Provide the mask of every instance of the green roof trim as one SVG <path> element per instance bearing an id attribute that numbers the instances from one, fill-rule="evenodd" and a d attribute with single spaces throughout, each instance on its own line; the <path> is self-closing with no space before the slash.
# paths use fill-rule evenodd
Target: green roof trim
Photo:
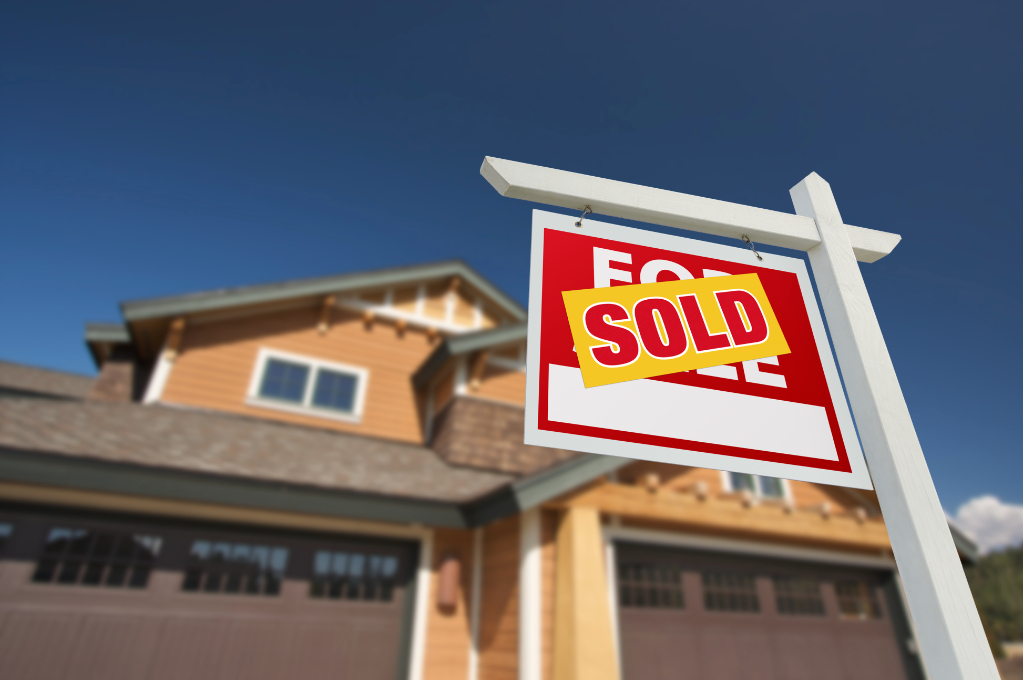
<path id="1" fill-rule="evenodd" d="M 482 526 L 491 522 L 535 507 L 599 477 L 615 471 L 633 460 L 629 459 L 593 454 L 585 454 L 564 463 L 519 480 L 477 501 L 467 504 L 463 509 L 467 526 L 472 527 Z"/>
<path id="2" fill-rule="evenodd" d="M 129 343 L 131 340 L 129 332 L 126 326 L 120 323 L 87 323 L 85 330 L 85 342 L 90 343 L 94 342 L 101 343 Z"/>
<path id="3" fill-rule="evenodd" d="M 527 323 L 523 322 L 488 330 L 448 337 L 428 357 L 413 376 L 412 381 L 416 390 L 426 386 L 429 381 L 444 365 L 451 358 L 491 347 L 499 346 L 525 340 L 527 336 Z"/>
<path id="4" fill-rule="evenodd" d="M 122 315 L 127 322 L 178 316 L 217 310 L 224 308 L 280 301 L 298 297 L 322 295 L 419 282 L 425 280 L 457 276 L 501 306 L 507 314 L 518 320 L 526 319 L 525 309 L 460 259 L 441 262 L 356 273 L 226 289 L 175 296 L 128 301 L 121 304 Z"/>
<path id="5" fill-rule="evenodd" d="M 464 518 L 456 504 L 294 485 L 104 461 L 73 459 L 65 456 L 0 447 L 0 480 L 120 494 L 139 495 L 173 500 L 266 509 L 405 524 L 417 523 L 442 527 L 464 527 Z"/>

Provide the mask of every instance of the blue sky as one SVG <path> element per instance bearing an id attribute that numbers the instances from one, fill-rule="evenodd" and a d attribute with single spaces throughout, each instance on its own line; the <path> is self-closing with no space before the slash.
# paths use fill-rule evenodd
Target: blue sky
<path id="1" fill-rule="evenodd" d="M 684 3 L 255 3 L 49 3 L 6 2 L 0 10 L 0 300 L 0 358 L 86 373 L 93 371 L 81 338 L 84 321 L 117 319 L 121 300 L 460 257 L 525 303 L 530 203 L 500 198 L 477 173 L 485 154 L 790 212 L 789 188 L 813 170 L 831 182 L 846 223 L 900 233 L 905 239 L 889 258 L 862 268 L 943 503 L 952 512 L 969 498 L 992 493 L 1008 503 L 1023 503 L 1021 364 L 1023 241 L 1018 209 L 1023 151 L 1023 44 L 1018 35 L 1023 6 L 1018 3 Z"/>

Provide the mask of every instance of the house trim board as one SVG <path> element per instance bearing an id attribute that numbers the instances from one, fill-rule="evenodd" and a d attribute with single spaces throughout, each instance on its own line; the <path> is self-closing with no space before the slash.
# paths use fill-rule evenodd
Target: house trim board
<path id="1" fill-rule="evenodd" d="M 419 561 L 416 573 L 414 598 L 415 602 L 409 650 L 408 680 L 423 680 L 428 628 L 428 618 L 432 573 L 432 561 L 434 533 L 431 529 L 423 529 L 420 541 L 420 550 Z"/>
<path id="2" fill-rule="evenodd" d="M 473 549 L 471 582 L 470 621 L 470 644 L 468 666 L 468 680 L 478 680 L 479 674 L 479 648 L 480 612 L 483 583 L 482 577 L 483 573 L 483 549 L 484 533 L 482 528 L 478 527 L 473 530 Z"/>
<path id="3" fill-rule="evenodd" d="M 257 304 L 299 297 L 353 292 L 381 287 L 419 284 L 426 280 L 434 280 L 457 276 L 501 306 L 503 311 L 514 319 L 525 320 L 525 309 L 462 261 L 449 261 L 346 275 L 325 277 L 159 298 L 130 301 L 121 304 L 122 315 L 126 322 L 192 314 L 237 306 Z"/>
<path id="4" fill-rule="evenodd" d="M 519 663 L 518 676 L 519 680 L 542 680 L 542 573 L 541 550 L 541 511 L 539 507 L 533 507 L 524 511 L 520 517 L 519 586 Z"/>
<path id="5" fill-rule="evenodd" d="M 465 521 L 458 505 L 436 501 L 425 501 L 311 487 L 259 480 L 250 480 L 95 460 L 75 460 L 65 456 L 0 447 L 0 480 L 46 486 L 77 489 L 133 496 L 146 496 L 180 501 L 252 508 L 399 523 L 419 523 L 440 527 L 465 528 Z"/>
<path id="6" fill-rule="evenodd" d="M 165 340 L 163 347 L 156 360 L 155 365 L 148 381 L 144 395 L 142 400 L 143 404 L 151 404 L 158 403 L 161 399 L 172 370 L 174 362 L 169 358 Z"/>
<path id="7" fill-rule="evenodd" d="M 672 532 L 624 526 L 605 526 L 603 529 L 606 541 L 620 541 L 758 556 L 763 557 L 860 567 L 872 569 L 891 570 L 897 568 L 892 556 L 887 556 L 812 548 L 775 543 L 725 538 L 679 532 Z"/>

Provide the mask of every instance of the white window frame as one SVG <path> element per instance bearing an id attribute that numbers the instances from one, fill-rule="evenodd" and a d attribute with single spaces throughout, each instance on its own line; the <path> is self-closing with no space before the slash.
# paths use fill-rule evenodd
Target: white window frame
<path id="1" fill-rule="evenodd" d="M 782 493 L 780 500 L 792 502 L 791 490 L 788 479 L 778 478 L 781 483 Z M 732 492 L 737 491 L 732 487 L 731 473 L 728 471 L 721 471 L 722 487 L 726 492 Z M 764 496 L 761 491 L 760 479 L 762 475 L 751 474 L 755 479 L 756 492 L 754 496 L 759 499 L 774 499 L 775 497 Z M 747 473 L 736 473 L 739 474 L 749 474 Z"/>
<path id="2" fill-rule="evenodd" d="M 246 401 L 248 405 L 302 415 L 318 417 L 357 424 L 361 422 L 368 385 L 369 375 L 368 369 L 264 347 L 259 349 L 255 366 L 251 376 Z M 260 390 L 267 363 L 272 359 L 307 365 L 310 370 L 301 405 L 260 397 Z M 353 411 L 349 413 L 313 406 L 311 400 L 318 373 L 320 369 L 350 374 L 357 378 L 357 383 Z"/>

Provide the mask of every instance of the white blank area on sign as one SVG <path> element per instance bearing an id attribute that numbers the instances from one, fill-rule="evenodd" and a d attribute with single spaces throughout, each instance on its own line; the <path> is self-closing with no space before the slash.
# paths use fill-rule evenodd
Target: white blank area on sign
<path id="1" fill-rule="evenodd" d="M 824 407 L 644 379 L 585 389 L 580 369 L 551 364 L 549 368 L 548 395 L 548 419 L 552 421 L 657 436 L 826 460 L 838 460 L 838 454 Z"/>

